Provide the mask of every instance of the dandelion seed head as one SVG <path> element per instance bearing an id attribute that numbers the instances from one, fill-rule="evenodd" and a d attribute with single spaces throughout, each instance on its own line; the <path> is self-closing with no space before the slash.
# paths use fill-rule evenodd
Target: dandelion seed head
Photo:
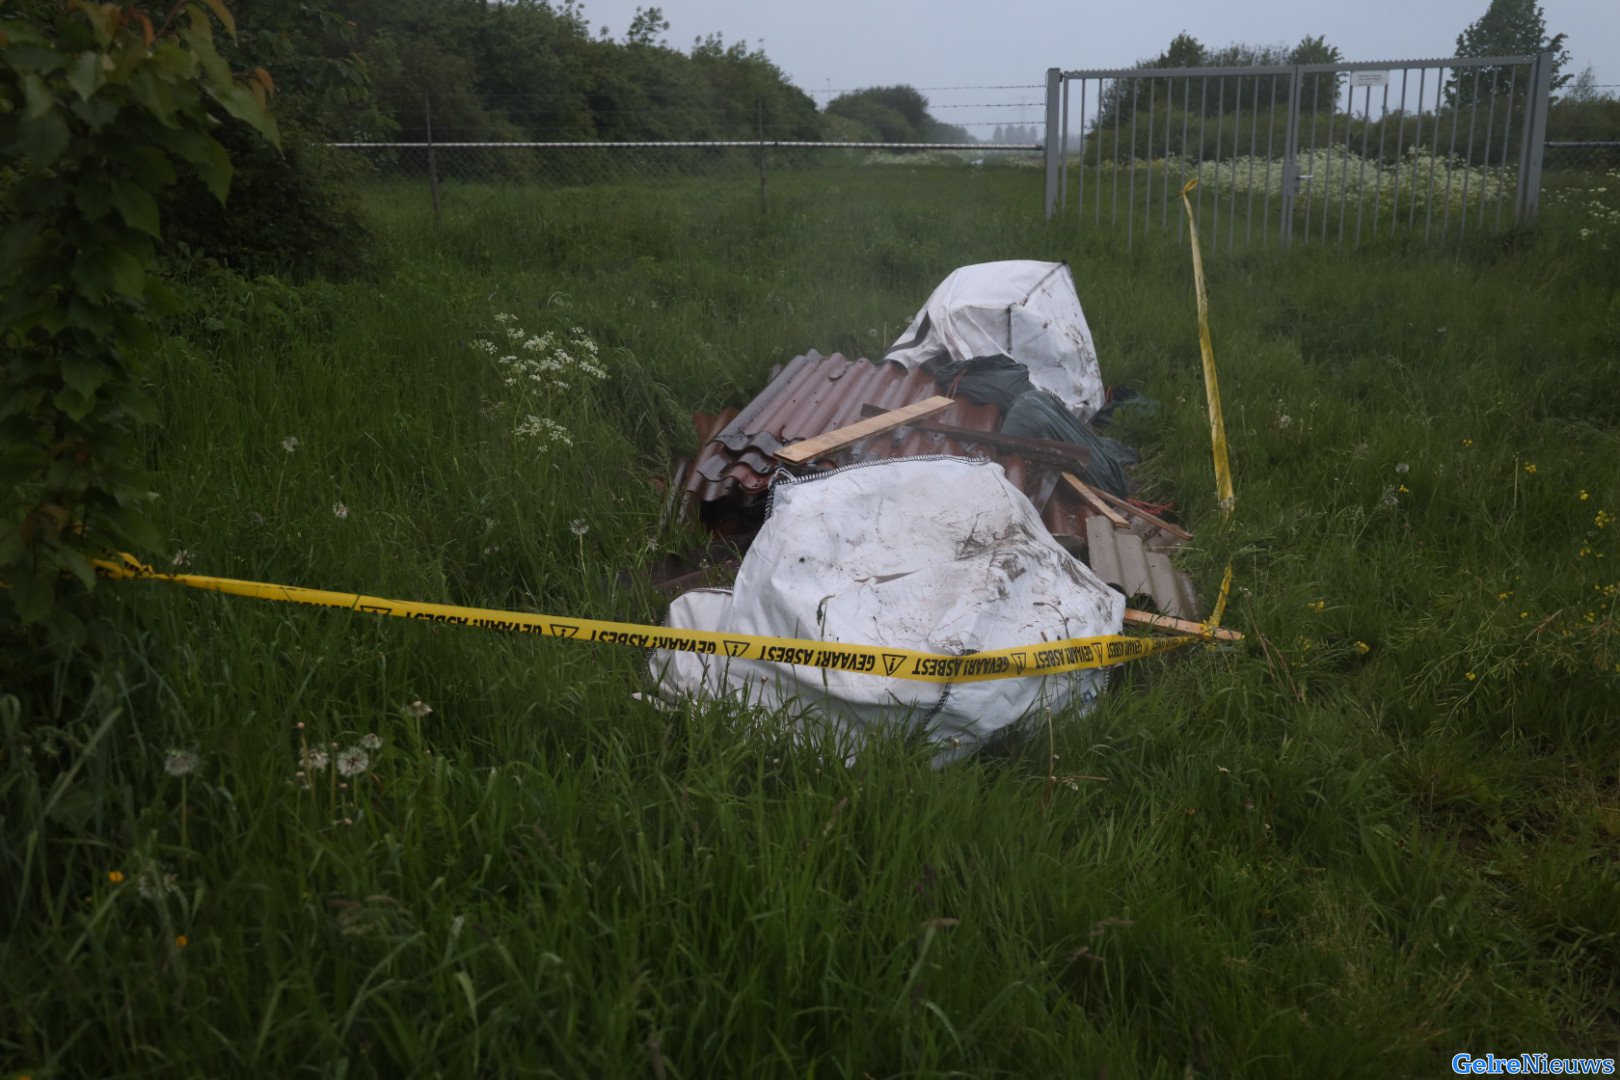
<path id="1" fill-rule="evenodd" d="M 582 519 L 575 519 L 569 524 L 570 532 L 577 537 L 584 537 L 589 531 L 589 525 Z"/>
<path id="2" fill-rule="evenodd" d="M 434 711 L 432 707 L 423 701 L 419 699 L 413 701 L 403 709 L 404 713 L 408 716 L 415 718 L 422 718 L 430 714 Z"/>
<path id="3" fill-rule="evenodd" d="M 382 738 L 374 733 L 369 733 L 362 736 L 358 741 L 358 745 L 367 750 L 374 751 L 380 749 L 382 745 Z"/>
<path id="4" fill-rule="evenodd" d="M 364 773 L 370 767 L 370 760 L 369 755 L 363 747 L 356 745 L 341 752 L 337 757 L 336 769 L 340 775 L 351 778 Z"/>
<path id="5" fill-rule="evenodd" d="M 195 771 L 200 766 L 200 758 L 196 753 L 185 750 L 169 750 L 165 756 L 163 764 L 164 773 L 172 777 L 184 777 Z"/>
<path id="6" fill-rule="evenodd" d="M 300 753 L 299 763 L 303 771 L 312 774 L 324 771 L 328 766 L 330 759 L 326 751 L 318 748 L 312 748 Z"/>
<path id="7" fill-rule="evenodd" d="M 332 514 L 339 520 L 345 520 L 349 517 L 350 511 L 346 504 L 342 502 L 335 502 L 332 507 Z"/>
<path id="8" fill-rule="evenodd" d="M 280 441 L 280 447 L 287 453 L 292 453 L 296 451 L 300 445 L 300 441 L 297 436 L 289 435 Z"/>

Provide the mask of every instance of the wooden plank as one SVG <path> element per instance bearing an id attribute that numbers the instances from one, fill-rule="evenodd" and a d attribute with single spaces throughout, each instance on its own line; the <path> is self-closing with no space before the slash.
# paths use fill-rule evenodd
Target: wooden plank
<path id="1" fill-rule="evenodd" d="M 1197 636 L 1205 636 L 1205 627 L 1202 623 L 1134 609 L 1125 609 L 1124 622 L 1147 626 L 1153 629 Z M 1241 632 L 1223 628 L 1216 628 L 1211 635 L 1216 640 L 1230 642 L 1242 641 L 1245 637 Z"/>
<path id="2" fill-rule="evenodd" d="M 1097 490 L 1097 494 L 1103 499 L 1129 514 L 1134 515 L 1171 535 L 1187 541 L 1194 539 L 1192 534 L 1152 514 L 1141 508 L 1106 491 Z"/>
<path id="3" fill-rule="evenodd" d="M 786 446 L 774 452 L 776 457 L 791 464 L 803 464 L 823 456 L 832 451 L 944 410 L 954 403 L 952 398 L 936 396 Z"/>
<path id="4" fill-rule="evenodd" d="M 1098 492 L 1071 473 L 1064 472 L 1063 479 L 1095 509 L 1118 528 L 1129 528 L 1129 522 L 1102 500 Z"/>

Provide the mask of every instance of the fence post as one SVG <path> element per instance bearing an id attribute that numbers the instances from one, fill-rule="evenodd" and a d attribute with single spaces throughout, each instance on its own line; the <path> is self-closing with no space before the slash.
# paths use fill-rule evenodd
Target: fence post
<path id="1" fill-rule="evenodd" d="M 424 92 L 424 116 L 427 151 L 427 166 L 432 206 L 435 220 L 439 220 L 441 215 L 439 191 L 431 124 L 431 108 L 429 95 Z"/>
<path id="2" fill-rule="evenodd" d="M 1531 85 L 1527 98 L 1514 221 L 1525 222 L 1534 218 L 1538 210 L 1554 56 L 1549 50 L 1536 55 L 1532 66 Z"/>
<path id="3" fill-rule="evenodd" d="M 1284 247 L 1291 246 L 1294 204 L 1299 185 L 1299 168 L 1297 160 L 1300 114 L 1303 81 L 1299 65 L 1295 63 L 1289 75 L 1289 101 L 1280 197 L 1281 215 L 1279 225 L 1281 242 Z"/>
<path id="4" fill-rule="evenodd" d="M 762 216 L 768 215 L 768 197 L 767 180 L 768 170 L 767 153 L 764 136 L 763 117 L 763 98 L 756 98 L 757 119 L 757 130 L 759 143 L 758 162 L 760 185 L 760 203 Z"/>
<path id="5" fill-rule="evenodd" d="M 1062 151 L 1059 135 L 1062 123 L 1060 100 L 1060 94 L 1063 81 L 1060 68 L 1049 68 L 1047 72 L 1046 91 L 1046 121 L 1044 147 L 1046 168 L 1044 210 L 1045 218 L 1049 220 L 1053 217 L 1057 202 Z"/>

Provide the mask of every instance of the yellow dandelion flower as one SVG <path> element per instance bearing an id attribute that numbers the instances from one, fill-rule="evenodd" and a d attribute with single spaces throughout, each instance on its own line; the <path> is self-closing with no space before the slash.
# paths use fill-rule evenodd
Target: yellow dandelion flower
<path id="1" fill-rule="evenodd" d="M 1605 510 L 1599 510 L 1593 520 L 1595 525 L 1599 528 L 1604 528 L 1614 520 L 1614 517 Z"/>
<path id="2" fill-rule="evenodd" d="M 1583 489 L 1578 491 L 1578 499 L 1581 501 L 1588 501 L 1590 496 L 1587 490 Z"/>
<path id="3" fill-rule="evenodd" d="M 1355 646 L 1359 654 L 1366 655 L 1371 651 L 1371 646 L 1365 642 L 1360 640 L 1355 641 Z"/>
<path id="4" fill-rule="evenodd" d="M 1475 672 L 1469 671 L 1464 676 L 1467 681 L 1471 682 L 1476 681 L 1477 676 Z"/>
<path id="5" fill-rule="evenodd" d="M 1403 484 L 1398 487 L 1398 492 L 1402 494 L 1410 494 L 1410 489 L 1405 485 Z"/>
<path id="6" fill-rule="evenodd" d="M 1321 613 L 1325 608 L 1325 600 L 1318 600 L 1307 604 L 1308 609 L 1314 612 Z"/>
<path id="7" fill-rule="evenodd" d="M 1528 617 L 1528 611 L 1521 611 L 1519 618 L 1524 619 Z"/>
<path id="8" fill-rule="evenodd" d="M 1497 601 L 1504 601 L 1513 595 L 1511 590 L 1499 593 L 1497 596 Z"/>
<path id="9" fill-rule="evenodd" d="M 124 874 L 118 870 L 112 870 L 107 873 L 107 880 L 113 884 L 121 884 L 125 879 Z"/>
<path id="10" fill-rule="evenodd" d="M 189 944 L 189 938 L 183 934 L 175 936 L 174 942 L 176 949 L 185 949 Z"/>

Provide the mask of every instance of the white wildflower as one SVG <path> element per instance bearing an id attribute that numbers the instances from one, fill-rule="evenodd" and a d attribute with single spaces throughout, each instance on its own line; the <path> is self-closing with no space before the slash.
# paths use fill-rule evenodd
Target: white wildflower
<path id="1" fill-rule="evenodd" d="M 494 317 L 497 322 L 506 323 L 515 321 L 517 317 L 515 314 L 507 313 L 497 313 Z"/>
<path id="2" fill-rule="evenodd" d="M 295 436 L 289 435 L 282 440 L 280 444 L 281 449 L 290 454 L 297 450 L 300 444 L 300 440 Z"/>
<path id="3" fill-rule="evenodd" d="M 432 707 L 418 698 L 402 709 L 406 715 L 415 718 L 421 718 L 430 714 L 434 711 Z"/>
<path id="4" fill-rule="evenodd" d="M 196 753 L 185 750 L 169 750 L 164 757 L 163 768 L 166 774 L 172 777 L 184 777 L 195 771 L 200 766 L 200 758 Z"/>
<path id="5" fill-rule="evenodd" d="M 574 519 L 569 526 L 571 532 L 577 537 L 584 537 L 589 531 L 589 526 L 584 519 Z"/>
<path id="6" fill-rule="evenodd" d="M 1409 464 L 1405 462 L 1399 462 L 1394 467 L 1394 471 L 1399 475 L 1406 475 L 1409 471 Z"/>
<path id="7" fill-rule="evenodd" d="M 321 772 L 327 768 L 330 759 L 326 752 L 318 748 L 307 749 L 300 754 L 299 763 L 303 771 L 310 774 Z"/>
<path id="8" fill-rule="evenodd" d="M 374 751 L 379 749 L 382 745 L 382 741 L 381 737 L 373 733 L 369 733 L 358 739 L 358 745 L 364 749 Z"/>
<path id="9" fill-rule="evenodd" d="M 192 552 L 188 549 L 184 548 L 179 548 L 171 558 L 171 566 L 179 568 L 190 565 Z"/>
<path id="10" fill-rule="evenodd" d="M 346 504 L 340 501 L 333 504 L 332 508 L 332 512 L 335 517 L 340 520 L 345 520 L 349 517 L 350 511 Z"/>
<path id="11" fill-rule="evenodd" d="M 347 778 L 352 778 L 363 773 L 369 768 L 370 760 L 369 755 L 364 747 L 356 745 L 341 752 L 337 757 L 336 768 L 339 774 Z"/>

